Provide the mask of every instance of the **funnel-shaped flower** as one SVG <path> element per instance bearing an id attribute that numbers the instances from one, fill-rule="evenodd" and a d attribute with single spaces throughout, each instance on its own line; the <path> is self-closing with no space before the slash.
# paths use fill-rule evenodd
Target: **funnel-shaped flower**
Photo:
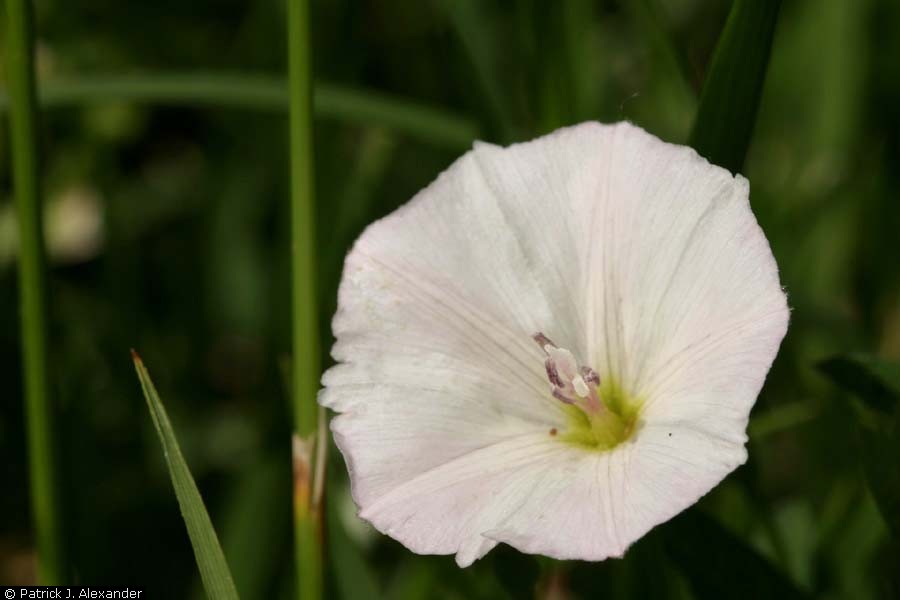
<path id="1" fill-rule="evenodd" d="M 366 229 L 347 258 L 334 322 L 336 366 L 326 372 L 320 403 L 340 413 L 331 423 L 335 438 L 346 460 L 360 516 L 417 553 L 455 554 L 459 565 L 469 565 L 501 541 L 526 552 L 593 561 L 621 555 L 633 541 L 698 500 L 744 460 L 747 418 L 787 328 L 788 311 L 771 250 L 749 207 L 747 181 L 705 161 L 689 148 L 667 144 L 628 123 L 607 126 L 587 122 L 508 149 L 479 143 L 408 204 Z"/>

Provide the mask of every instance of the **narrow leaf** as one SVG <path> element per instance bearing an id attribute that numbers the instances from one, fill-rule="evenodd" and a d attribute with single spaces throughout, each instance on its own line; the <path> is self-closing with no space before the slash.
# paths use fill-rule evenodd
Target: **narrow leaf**
<path id="1" fill-rule="evenodd" d="M 148 372 L 138 354 L 132 350 L 132 356 L 138 377 L 156 430 L 159 436 L 170 475 L 183 518 L 190 538 L 205 590 L 209 598 L 214 600 L 229 599 L 237 599 L 238 595 L 222 550 L 199 491 L 182 454 L 170 421 Z"/>
<path id="2" fill-rule="evenodd" d="M 454 149 L 468 149 L 474 139 L 481 135 L 477 124 L 469 118 L 411 101 L 407 99 L 373 91 L 325 83 L 316 85 L 314 96 L 314 109 L 317 117 L 351 121 L 365 126 L 377 125 L 416 137 L 421 141 Z"/>
<path id="3" fill-rule="evenodd" d="M 696 113 L 698 102 L 697 93 L 692 87 L 686 60 L 670 34 L 666 25 L 666 12 L 659 0 L 638 0 L 625 3 L 639 32 L 639 38 L 649 51 L 648 62 L 652 75 L 651 89 L 665 98 L 658 105 L 659 117 L 678 125 L 679 139 L 684 139 L 690 126 L 690 117 Z"/>
<path id="4" fill-rule="evenodd" d="M 798 401 L 779 405 L 751 418 L 748 428 L 748 435 L 756 442 L 769 436 L 810 422 L 819 416 L 819 410 L 817 406 L 811 403 Z"/>
<path id="5" fill-rule="evenodd" d="M 735 0 L 713 56 L 703 89 L 701 100 L 690 141 L 690 145 L 710 161 L 734 172 L 741 170 L 750 141 L 761 97 L 765 75 L 771 51 L 781 0 Z"/>
<path id="6" fill-rule="evenodd" d="M 253 73 L 198 72 L 146 73 L 138 75 L 116 75 L 84 76 L 77 79 L 48 81 L 41 84 L 37 94 L 41 107 L 47 109 L 77 105 L 118 101 L 169 106 L 216 107 L 268 112 L 286 112 L 288 107 L 288 88 L 283 78 Z M 372 90 L 319 82 L 315 87 L 313 102 L 316 117 L 340 120 L 367 126 L 376 125 L 411 136 L 423 142 L 456 150 L 466 150 L 480 133 L 476 124 L 469 118 L 407 99 Z M 10 98 L 0 89 L 0 114 L 9 110 Z"/>
<path id="7" fill-rule="evenodd" d="M 859 397 L 866 408 L 859 410 L 859 430 L 864 470 L 867 481 L 881 513 L 894 536 L 900 540 L 900 471 L 897 467 L 897 459 L 900 455 L 900 363 L 892 362 L 870 355 L 852 354 L 852 355 L 833 357 L 819 364 L 819 369 L 839 386 Z"/>
<path id="8" fill-rule="evenodd" d="M 446 0 L 438 6 L 445 10 L 474 69 L 476 82 L 481 88 L 498 129 L 498 133 L 504 142 L 512 141 L 515 136 L 515 129 L 511 113 L 511 102 L 508 89 L 503 86 L 499 63 L 500 55 L 496 33 L 489 25 L 492 21 L 486 14 L 487 4 L 474 0 Z"/>
<path id="9" fill-rule="evenodd" d="M 697 600 L 722 600 L 732 598 L 764 598 L 797 599 L 806 597 L 787 576 L 778 570 L 752 547 L 711 518 L 696 510 L 688 510 L 664 526 L 664 546 L 669 556 L 687 578 Z"/>
<path id="10" fill-rule="evenodd" d="M 385 600 L 430 600 L 436 597 L 441 597 L 436 593 L 439 587 L 438 582 L 440 577 L 433 561 L 419 561 L 410 554 L 399 564 L 384 595 Z"/>
<path id="11" fill-rule="evenodd" d="M 257 458 L 242 469 L 240 474 L 231 486 L 218 520 L 221 546 L 231 569 L 236 588 L 242 598 L 264 598 L 273 591 L 273 584 L 282 568 L 281 559 L 290 548 L 290 512 L 283 500 L 290 495 L 290 480 L 283 457 L 268 456 Z M 197 580 L 192 586 L 192 598 L 202 598 L 202 581 Z"/>
<path id="12" fill-rule="evenodd" d="M 819 363 L 818 369 L 839 386 L 857 395 L 870 408 L 883 413 L 892 413 L 900 402 L 900 365 L 867 354 L 851 354 L 833 357 Z"/>
<path id="13" fill-rule="evenodd" d="M 900 470 L 897 465 L 897 459 L 900 455 L 900 426 L 896 417 L 887 422 L 885 426 L 875 429 L 865 429 L 861 430 L 864 469 L 867 481 L 880 511 L 894 537 L 900 541 Z"/>
<path id="14" fill-rule="evenodd" d="M 376 576 L 362 551 L 347 534 L 340 519 L 338 502 L 339 498 L 338 494 L 329 494 L 326 511 L 328 524 L 329 538 L 328 548 L 330 561 L 333 566 L 337 597 L 343 600 L 354 600 L 362 598 L 373 600 L 378 600 L 383 597 Z"/>

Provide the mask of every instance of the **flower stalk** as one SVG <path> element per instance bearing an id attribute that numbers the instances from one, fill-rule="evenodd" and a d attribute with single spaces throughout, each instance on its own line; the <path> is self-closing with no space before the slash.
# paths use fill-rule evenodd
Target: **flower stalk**
<path id="1" fill-rule="evenodd" d="M 45 285 L 45 255 L 41 211 L 37 143 L 37 107 L 35 85 L 32 3 L 28 0 L 6 0 L 6 26 L 7 81 L 10 97 L 11 147 L 14 191 L 18 220 L 20 246 L 19 275 L 21 331 L 32 516 L 34 524 L 38 559 L 38 577 L 41 584 L 49 585 L 66 583 L 66 564 L 58 497 L 59 493 L 54 439 L 53 408 L 48 391 L 46 344 Z"/>
<path id="2" fill-rule="evenodd" d="M 308 0 L 287 0 L 288 40 L 290 161 L 292 288 L 292 328 L 293 336 L 292 393 L 294 428 L 293 454 L 294 464 L 294 511 L 297 597 L 303 600 L 313 600 L 322 597 L 322 537 L 321 516 L 322 476 L 317 465 L 324 464 L 325 445 L 320 442 L 321 419 L 316 402 L 320 375 L 315 266 L 315 226 L 311 51 Z"/>

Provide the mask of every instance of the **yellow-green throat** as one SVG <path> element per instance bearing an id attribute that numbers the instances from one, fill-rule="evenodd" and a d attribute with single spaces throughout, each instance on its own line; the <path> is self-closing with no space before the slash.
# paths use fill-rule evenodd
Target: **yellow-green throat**
<path id="1" fill-rule="evenodd" d="M 562 403 L 567 417 L 566 426 L 561 432 L 551 428 L 550 435 L 558 436 L 561 441 L 596 451 L 607 451 L 628 440 L 639 427 L 640 402 L 628 397 L 617 383 L 608 379 L 602 381 L 596 372 L 588 366 L 580 365 L 570 351 L 555 344 L 542 333 L 536 333 L 532 337 L 545 353 L 545 369 L 551 387 L 550 394 Z"/>

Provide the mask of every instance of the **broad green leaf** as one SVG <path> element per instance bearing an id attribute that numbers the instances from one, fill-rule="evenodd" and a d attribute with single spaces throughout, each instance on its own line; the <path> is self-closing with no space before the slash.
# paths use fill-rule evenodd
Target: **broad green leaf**
<path id="1" fill-rule="evenodd" d="M 179 505 L 192 545 L 207 596 L 212 600 L 237 599 L 238 595 L 217 537 L 201 496 L 180 449 L 171 423 L 148 372 L 139 356 L 132 350 L 132 356 L 137 374 L 156 430 L 159 436 L 170 475 Z"/>
<path id="2" fill-rule="evenodd" d="M 796 599 L 806 597 L 787 576 L 780 571 L 752 547 L 711 518 L 693 508 L 683 513 L 664 526 L 663 533 L 665 550 L 687 579 L 697 600 L 723 600 L 731 598 L 763 598 Z"/>
<path id="3" fill-rule="evenodd" d="M 860 438 L 864 469 L 867 481 L 881 513 L 894 536 L 900 538 L 900 471 L 896 462 L 900 454 L 900 364 L 865 354 L 833 357 L 819 364 L 819 369 L 838 385 L 859 397 L 869 411 L 859 410 Z"/>
<path id="4" fill-rule="evenodd" d="M 781 0 L 735 0 L 716 48 L 704 85 L 690 143 L 700 154 L 712 162 L 735 172 L 741 170 L 750 141 L 761 97 Z"/>

